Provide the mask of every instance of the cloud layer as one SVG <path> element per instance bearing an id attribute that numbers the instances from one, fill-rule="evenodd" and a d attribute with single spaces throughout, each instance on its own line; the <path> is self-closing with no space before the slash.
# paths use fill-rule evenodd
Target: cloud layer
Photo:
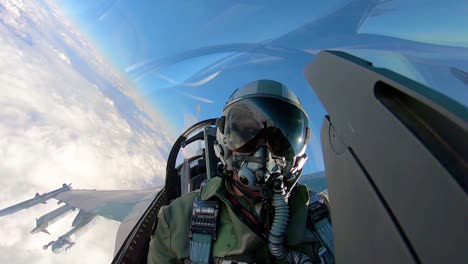
<path id="1" fill-rule="evenodd" d="M 128 189 L 149 188 L 163 184 L 166 157 L 170 147 L 170 138 L 158 124 L 157 118 L 129 88 L 131 84 L 112 70 L 96 52 L 50 4 L 37 2 L 0 1 L 0 104 L 2 108 L 0 115 L 0 182 L 3 187 L 0 193 L 0 209 L 32 197 L 37 192 L 45 192 L 60 187 L 62 183 L 73 183 L 74 188 L 93 189 Z M 34 227 L 34 219 L 58 206 L 52 201 L 42 207 L 25 210 L 13 215 L 0 218 L 0 263 L 110 263 L 118 223 L 108 220 L 102 220 L 88 233 L 79 239 L 77 245 L 69 252 L 63 255 L 54 255 L 49 251 L 43 251 L 42 246 L 69 230 L 74 216 L 70 216 L 57 223 L 49 230 L 52 236 L 44 234 L 32 235 L 28 232 Z"/>

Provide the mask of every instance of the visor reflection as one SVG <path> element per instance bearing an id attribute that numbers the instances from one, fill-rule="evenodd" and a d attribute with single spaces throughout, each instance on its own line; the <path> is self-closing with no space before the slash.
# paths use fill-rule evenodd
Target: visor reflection
<path id="1" fill-rule="evenodd" d="M 229 148 L 238 152 L 254 152 L 260 139 L 266 140 L 271 151 L 276 155 L 284 157 L 294 157 L 303 149 L 306 143 L 307 129 L 309 125 L 308 118 L 304 111 L 295 105 L 278 99 L 266 97 L 253 97 L 240 100 L 228 106 L 225 110 L 223 115 L 226 116 L 225 129 L 226 143 Z"/>

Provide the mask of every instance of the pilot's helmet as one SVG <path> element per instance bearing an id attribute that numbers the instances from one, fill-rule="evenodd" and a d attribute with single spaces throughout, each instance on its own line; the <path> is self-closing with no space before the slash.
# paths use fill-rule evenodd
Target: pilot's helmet
<path id="1" fill-rule="evenodd" d="M 306 146 L 310 134 L 309 119 L 298 97 L 289 89 L 281 83 L 273 80 L 257 80 L 235 90 L 224 107 L 222 117 L 217 120 L 217 145 L 215 145 L 215 152 L 222 162 L 226 171 L 239 170 L 241 165 L 236 159 L 236 155 L 253 155 L 261 145 L 267 147 L 269 157 L 283 158 L 284 164 L 282 173 L 289 176 L 302 170 L 303 162 L 299 162 L 300 157 L 305 157 Z"/>

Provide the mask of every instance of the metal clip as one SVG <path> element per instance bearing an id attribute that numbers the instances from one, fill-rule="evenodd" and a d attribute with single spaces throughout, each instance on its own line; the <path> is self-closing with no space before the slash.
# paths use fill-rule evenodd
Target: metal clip
<path id="1" fill-rule="evenodd" d="M 192 239 L 193 233 L 210 234 L 214 240 L 216 240 L 217 218 L 219 210 L 219 205 L 217 201 L 213 200 L 203 201 L 198 197 L 194 199 L 193 206 L 191 221 L 189 238 Z"/>
<path id="2" fill-rule="evenodd" d="M 316 194 L 310 198 L 310 201 L 308 209 L 308 213 L 310 220 L 314 223 L 324 218 L 329 216 L 329 211 L 327 206 L 323 203 L 323 199 L 318 195 Z"/>

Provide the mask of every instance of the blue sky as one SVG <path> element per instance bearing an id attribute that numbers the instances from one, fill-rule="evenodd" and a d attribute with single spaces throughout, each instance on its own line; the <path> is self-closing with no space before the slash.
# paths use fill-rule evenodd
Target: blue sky
<path id="1" fill-rule="evenodd" d="M 317 140 L 309 144 L 309 171 L 323 170 L 319 132 L 325 111 L 303 77 L 303 70 L 319 50 L 326 49 L 343 50 L 372 61 L 379 66 L 389 68 L 443 92 L 468 106 L 468 15 L 468 1 L 445 1 L 443 6 L 436 0 L 406 1 L 401 0 L 387 1 L 349 0 L 319 1 L 298 1 L 292 4 L 282 1 L 236 1 L 232 0 L 190 1 L 140 1 L 118 0 L 75 1 L 57 0 L 59 5 L 78 27 L 99 49 L 113 65 L 134 82 L 140 94 L 152 103 L 165 120 L 170 120 L 169 129 L 178 133 L 186 126 L 188 116 L 195 116 L 197 104 L 201 106 L 200 118 L 218 117 L 231 91 L 255 79 L 274 79 L 282 82 L 296 92 L 301 99 L 311 119 L 312 129 Z"/>

